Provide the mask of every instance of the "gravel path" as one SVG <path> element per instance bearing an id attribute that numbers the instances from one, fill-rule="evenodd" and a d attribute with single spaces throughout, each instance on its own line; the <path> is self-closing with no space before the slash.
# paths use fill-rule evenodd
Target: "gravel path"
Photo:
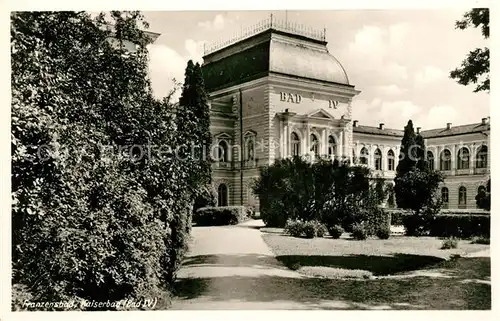
<path id="1" fill-rule="evenodd" d="M 187 309 L 191 310 L 204 309 L 302 309 L 311 308 L 311 304 L 297 302 L 290 298 L 292 292 L 285 281 L 289 278 L 300 279 L 306 277 L 296 272 L 291 271 L 278 262 L 269 248 L 263 240 L 258 228 L 262 221 L 249 221 L 237 226 L 209 227 L 194 227 L 192 231 L 193 239 L 189 252 L 178 274 L 177 291 L 178 297 L 173 300 L 171 309 Z M 281 281 L 270 284 L 265 280 L 277 280 Z M 275 299 L 269 300 L 270 295 Z"/>

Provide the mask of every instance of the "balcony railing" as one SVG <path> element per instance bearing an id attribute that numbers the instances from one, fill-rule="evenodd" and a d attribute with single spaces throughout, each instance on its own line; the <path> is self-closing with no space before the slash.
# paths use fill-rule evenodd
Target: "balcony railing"
<path id="1" fill-rule="evenodd" d="M 485 174 L 489 173 L 489 168 L 474 168 L 474 174 Z"/>
<path id="2" fill-rule="evenodd" d="M 308 26 L 290 21 L 287 19 L 283 20 L 277 19 L 271 14 L 269 18 L 265 19 L 250 27 L 242 29 L 230 38 L 225 40 L 216 42 L 210 45 L 204 46 L 204 55 L 208 55 L 221 49 L 229 46 L 244 39 L 250 38 L 250 37 L 266 30 L 272 29 L 306 37 L 320 41 L 326 41 L 326 29 L 316 30 Z"/>

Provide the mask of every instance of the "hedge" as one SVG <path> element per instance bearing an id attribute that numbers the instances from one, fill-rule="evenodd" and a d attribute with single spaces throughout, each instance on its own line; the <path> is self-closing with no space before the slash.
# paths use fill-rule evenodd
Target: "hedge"
<path id="1" fill-rule="evenodd" d="M 490 212 L 488 211 L 477 209 L 443 209 L 440 211 L 440 215 L 478 215 L 482 216 L 486 215 L 490 215 Z M 408 210 L 398 209 L 384 209 L 390 215 L 390 219 L 391 225 L 396 226 L 403 225 L 403 216 L 408 215 L 412 215 L 412 212 Z"/>
<path id="2" fill-rule="evenodd" d="M 421 222 L 426 225 L 425 229 L 427 230 L 430 236 L 445 237 L 449 237 L 451 236 L 463 238 L 469 238 L 473 236 L 490 236 L 490 227 L 491 221 L 489 213 L 485 211 L 485 214 L 476 214 L 476 211 L 470 211 L 469 213 L 462 211 L 447 210 L 442 212 L 440 214 L 427 221 Z M 415 222 L 414 217 L 411 211 L 399 210 L 391 210 L 387 212 L 391 215 L 391 225 L 404 225 L 407 230 L 411 224 Z"/>
<path id="3" fill-rule="evenodd" d="M 231 225 L 235 225 L 249 218 L 249 213 L 245 206 L 227 206 L 225 207 L 205 207 L 198 209 L 193 217 L 193 222 L 200 226 L 212 226 Z"/>
<path id="4" fill-rule="evenodd" d="M 430 226 L 430 236 L 446 237 L 455 236 L 453 237 L 468 238 L 475 236 L 483 236 L 490 237 L 490 227 L 491 221 L 489 215 L 469 215 L 447 214 L 442 215 L 435 216 Z"/>

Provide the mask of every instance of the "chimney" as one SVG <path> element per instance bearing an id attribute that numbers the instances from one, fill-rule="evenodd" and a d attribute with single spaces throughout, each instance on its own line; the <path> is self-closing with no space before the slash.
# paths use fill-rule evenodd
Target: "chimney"
<path id="1" fill-rule="evenodd" d="M 384 127 L 384 123 L 380 123 L 379 125 L 379 129 L 383 129 Z"/>
<path id="2" fill-rule="evenodd" d="M 487 122 L 487 118 L 482 118 L 482 123 L 484 126 Z"/>
<path id="3" fill-rule="evenodd" d="M 446 129 L 448 129 L 448 131 L 451 127 L 452 123 L 447 123 L 447 125 Z"/>
<path id="4" fill-rule="evenodd" d="M 357 127 L 358 120 L 354 120 L 353 123 L 353 127 Z"/>
<path id="5" fill-rule="evenodd" d="M 421 127 L 417 127 L 417 134 L 420 134 L 420 131 Z"/>

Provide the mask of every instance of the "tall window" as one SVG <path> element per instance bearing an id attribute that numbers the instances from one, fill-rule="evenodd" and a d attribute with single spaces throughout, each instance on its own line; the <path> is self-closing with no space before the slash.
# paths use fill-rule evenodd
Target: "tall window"
<path id="1" fill-rule="evenodd" d="M 228 147 L 227 141 L 221 140 L 218 145 L 218 161 L 221 162 L 229 162 Z"/>
<path id="2" fill-rule="evenodd" d="M 335 140 L 333 136 L 329 136 L 328 139 L 328 155 L 330 156 L 334 156 L 335 154 L 336 149 L 336 145 Z"/>
<path id="3" fill-rule="evenodd" d="M 447 207 L 449 202 L 449 192 L 447 187 L 443 187 L 441 190 L 441 197 L 445 207 Z"/>
<path id="4" fill-rule="evenodd" d="M 485 187 L 483 186 L 479 186 L 477 192 L 478 195 L 485 195 L 486 191 L 487 191 Z M 476 204 L 476 208 L 479 208 L 479 206 L 480 205 Z"/>
<path id="5" fill-rule="evenodd" d="M 457 169 L 468 169 L 469 167 L 469 150 L 466 148 L 464 147 L 460 149 L 457 155 Z"/>
<path id="6" fill-rule="evenodd" d="M 298 135 L 294 132 L 293 131 L 291 135 L 292 151 L 292 155 L 295 156 L 299 156 L 300 154 L 300 139 Z"/>
<path id="7" fill-rule="evenodd" d="M 463 186 L 462 185 L 459 189 L 459 206 L 462 207 L 466 206 L 466 198 L 467 200 L 466 188 Z"/>
<path id="8" fill-rule="evenodd" d="M 446 171 L 451 170 L 451 152 L 447 149 L 446 149 L 441 152 L 440 163 L 440 170 Z"/>
<path id="9" fill-rule="evenodd" d="M 488 156 L 488 150 L 487 146 L 483 145 L 478 149 L 478 151 L 476 155 L 476 168 L 487 168 Z"/>
<path id="10" fill-rule="evenodd" d="M 379 148 L 377 148 L 374 153 L 375 163 L 375 170 L 382 170 L 382 154 Z"/>
<path id="11" fill-rule="evenodd" d="M 316 136 L 317 135 L 311 134 L 310 137 L 311 150 L 314 154 L 316 158 L 317 157 L 319 156 L 319 142 Z"/>
<path id="12" fill-rule="evenodd" d="M 428 166 L 429 170 L 433 171 L 434 169 L 434 155 L 431 151 L 427 151 L 427 158 Z"/>
<path id="13" fill-rule="evenodd" d="M 390 171 L 394 171 L 395 169 L 395 155 L 393 151 L 391 150 L 389 150 L 387 154 L 388 162 L 388 170 Z"/>
<path id="14" fill-rule="evenodd" d="M 228 189 L 226 185 L 227 184 L 220 184 L 218 187 L 218 206 L 227 206 L 228 204 Z"/>
<path id="15" fill-rule="evenodd" d="M 368 158 L 369 154 L 367 149 L 364 146 L 361 150 L 360 155 L 360 163 L 366 165 L 368 164 Z"/>

